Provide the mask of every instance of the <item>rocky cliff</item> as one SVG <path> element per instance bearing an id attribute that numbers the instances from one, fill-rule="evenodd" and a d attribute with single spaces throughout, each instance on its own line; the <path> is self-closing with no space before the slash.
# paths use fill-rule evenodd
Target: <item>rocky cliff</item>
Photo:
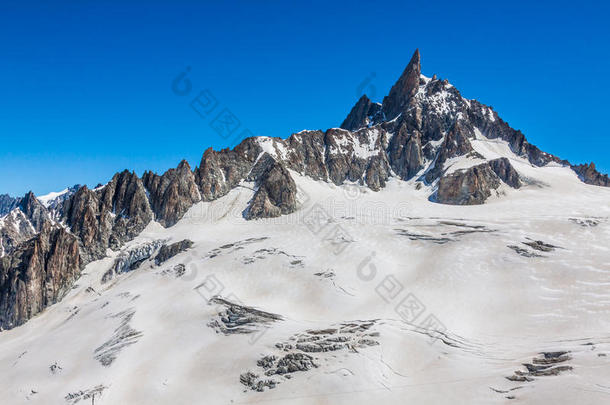
<path id="1" fill-rule="evenodd" d="M 155 219 L 164 226 L 172 226 L 180 219 L 193 204 L 201 200 L 199 189 L 195 180 L 195 176 L 187 162 L 183 160 L 176 169 L 171 169 L 159 176 L 151 172 L 145 172 L 143 176 L 143 184 L 148 191 L 152 209 L 155 215 Z"/>
<path id="2" fill-rule="evenodd" d="M 597 171 L 594 162 L 589 164 L 573 165 L 572 168 L 578 175 L 581 180 L 587 184 L 599 186 L 610 187 L 610 180 L 607 174 L 602 174 Z"/>
<path id="3" fill-rule="evenodd" d="M 80 274 L 81 264 L 77 239 L 63 228 L 58 226 L 54 226 L 49 222 L 45 222 L 38 235 L 22 244 L 10 255 L 0 258 L 0 329 L 12 328 L 21 324 L 47 307 L 61 299 L 70 289 Z"/>
<path id="4" fill-rule="evenodd" d="M 247 219 L 268 218 L 281 216 L 295 211 L 297 206 L 296 201 L 297 190 L 296 185 L 290 174 L 283 164 L 276 161 L 266 153 L 261 160 L 260 175 L 256 175 L 256 191 L 248 207 L 244 212 L 244 217 Z"/>
<path id="5" fill-rule="evenodd" d="M 492 195 L 493 191 L 498 190 L 502 182 L 513 188 L 518 188 L 522 185 L 518 174 L 512 166 L 507 158 L 500 158 L 462 170 L 457 171 L 441 177 L 439 182 L 437 192 L 433 199 L 440 203 L 458 205 L 472 205 L 481 204 Z"/>
<path id="6" fill-rule="evenodd" d="M 141 179 L 133 172 L 124 171 L 115 175 L 108 184 L 95 190 L 91 190 L 84 186 L 75 193 L 73 197 L 66 201 L 63 208 L 64 214 L 62 219 L 79 239 L 84 263 L 104 257 L 107 248 L 117 249 L 125 242 L 138 235 L 154 217 L 145 188 Z"/>

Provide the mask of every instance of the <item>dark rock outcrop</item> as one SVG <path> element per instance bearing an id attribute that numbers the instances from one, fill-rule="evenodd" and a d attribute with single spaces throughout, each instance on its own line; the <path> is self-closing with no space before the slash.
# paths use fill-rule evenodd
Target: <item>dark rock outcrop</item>
<path id="1" fill-rule="evenodd" d="M 372 102 L 366 95 L 363 95 L 352 109 L 340 127 L 347 130 L 354 131 L 367 125 L 375 120 L 375 119 L 381 111 L 381 104 Z"/>
<path id="2" fill-rule="evenodd" d="M 532 358 L 532 363 L 523 363 L 523 365 L 527 371 L 516 370 L 513 375 L 506 377 L 509 381 L 522 382 L 531 382 L 537 377 L 543 377 L 556 376 L 564 372 L 572 370 L 574 368 L 569 365 L 558 365 L 559 363 L 563 363 L 572 359 L 569 352 L 563 351 L 558 352 L 543 352 L 538 355 L 540 356 Z"/>
<path id="3" fill-rule="evenodd" d="M 581 180 L 587 184 L 599 186 L 610 187 L 610 179 L 607 174 L 602 174 L 597 171 L 594 162 L 589 164 L 573 165 L 572 168 L 578 175 Z"/>
<path id="4" fill-rule="evenodd" d="M 471 205 L 482 204 L 487 198 L 491 196 L 491 190 L 497 189 L 500 184 L 498 177 L 493 172 L 489 165 L 486 163 L 463 170 L 459 170 L 449 175 L 444 176 L 439 180 L 436 201 L 444 204 L 461 205 Z"/>
<path id="5" fill-rule="evenodd" d="M 225 195 L 242 181 L 248 174 L 262 151 L 260 145 L 256 142 L 254 138 L 248 138 L 243 141 L 232 150 L 228 149 L 224 149 L 220 151 L 214 151 L 211 147 L 204 152 L 201 162 L 200 167 L 195 170 L 195 180 L 200 190 L 203 201 L 210 201 Z"/>
<path id="6" fill-rule="evenodd" d="M 40 312 L 48 306 L 60 300 L 70 289 L 80 274 L 81 264 L 77 239 L 63 228 L 45 222 L 37 236 L 21 245 L 10 255 L 0 258 L 0 329 L 12 328 L 21 324 Z"/>
<path id="7" fill-rule="evenodd" d="M 297 172 L 310 177 L 316 180 L 328 181 L 328 171 L 326 166 L 325 157 L 326 144 L 325 143 L 325 132 L 319 131 L 303 131 L 297 134 L 291 135 L 285 142 L 288 152 L 285 160 L 286 166 Z"/>
<path id="8" fill-rule="evenodd" d="M 492 191 L 497 189 L 500 185 L 502 181 L 514 188 L 520 187 L 520 182 L 518 174 L 506 158 L 500 158 L 466 169 L 460 170 L 440 178 L 436 195 L 436 200 L 442 203 L 456 205 L 472 205 L 481 204 L 492 195 Z"/>
<path id="9" fill-rule="evenodd" d="M 193 241 L 186 239 L 169 245 L 162 245 L 158 253 L 155 258 L 155 264 L 159 265 L 180 253 L 185 251 L 189 249 L 193 246 Z"/>
<path id="10" fill-rule="evenodd" d="M 391 140 L 389 146 L 388 155 L 392 170 L 403 180 L 407 180 L 413 177 L 417 172 L 423 168 L 424 159 L 421 142 L 421 134 L 416 129 L 409 133 L 406 124 L 402 124 L 397 133 Z"/>
<path id="11" fill-rule="evenodd" d="M 159 176 L 151 172 L 145 172 L 142 179 L 144 185 L 149 193 L 151 207 L 155 215 L 156 220 L 164 226 L 168 227 L 173 225 L 180 220 L 190 207 L 201 200 L 201 196 L 199 190 L 195 181 L 195 177 L 188 163 L 184 159 L 176 169 L 170 169 L 161 176 Z"/>
<path id="12" fill-rule="evenodd" d="M 490 166 L 493 171 L 503 182 L 507 184 L 513 188 L 520 188 L 521 182 L 519 175 L 510 162 L 507 158 L 499 158 L 497 159 L 491 160 L 488 162 Z"/>

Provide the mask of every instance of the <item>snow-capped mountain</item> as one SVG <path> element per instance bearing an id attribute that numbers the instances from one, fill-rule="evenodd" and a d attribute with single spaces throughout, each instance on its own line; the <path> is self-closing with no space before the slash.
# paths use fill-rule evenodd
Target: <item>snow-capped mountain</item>
<path id="1" fill-rule="evenodd" d="M 464 97 L 446 80 L 423 76 L 418 50 L 381 104 L 362 96 L 338 129 L 299 132 L 287 138 L 249 137 L 233 149 L 206 150 L 199 166 L 192 170 L 186 160 L 164 174 L 119 172 L 106 184 L 92 189 L 81 185 L 45 196 L 0 197 L 0 350 L 3 403 L 79 404 L 222 403 L 369 403 L 372 399 L 386 403 L 503 403 L 515 400 L 530 403 L 606 403 L 609 394 L 607 360 L 610 265 L 609 180 L 592 165 L 575 165 L 538 149 L 489 107 Z"/>

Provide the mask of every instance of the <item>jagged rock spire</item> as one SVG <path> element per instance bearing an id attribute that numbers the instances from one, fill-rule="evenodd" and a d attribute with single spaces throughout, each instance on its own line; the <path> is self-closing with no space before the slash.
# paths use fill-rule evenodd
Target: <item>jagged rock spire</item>
<path id="1" fill-rule="evenodd" d="M 160 176 L 148 171 L 144 173 L 142 180 L 145 187 L 149 193 L 149 198 L 152 209 L 158 222 L 164 226 L 171 226 L 178 222 L 190 207 L 202 199 L 195 181 L 195 176 L 186 160 L 182 160 L 176 169 L 170 169 Z"/>
<path id="2" fill-rule="evenodd" d="M 383 111 L 387 120 L 391 120 L 400 114 L 411 98 L 417 93 L 421 71 L 420 56 L 419 50 L 416 49 L 409 63 L 398 80 L 391 89 L 389 94 L 383 99 Z"/>

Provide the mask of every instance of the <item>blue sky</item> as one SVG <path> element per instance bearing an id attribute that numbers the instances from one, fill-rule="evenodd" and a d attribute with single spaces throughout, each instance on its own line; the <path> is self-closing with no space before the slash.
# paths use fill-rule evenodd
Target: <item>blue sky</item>
<path id="1" fill-rule="evenodd" d="M 602 2 L 454 2 L 302 2 L 268 0 L 252 1 L 128 1 L 120 2 L 89 1 L 53 2 L 3 1 L 0 6 L 0 85 L 0 193 L 19 195 L 31 190 L 40 195 L 77 183 L 95 186 L 125 168 L 141 173 L 148 168 L 161 173 L 186 158 L 194 168 L 206 147 L 233 147 L 242 128 L 254 134 L 285 137 L 303 129 L 323 129 L 338 126 L 362 92 L 379 102 L 400 74 L 416 47 L 421 51 L 423 73 L 449 79 L 465 96 L 493 106 L 506 121 L 545 151 L 576 162 L 594 161 L 602 171 L 610 172 L 610 160 L 607 122 L 610 92 L 610 25 L 607 21 L 610 7 Z M 210 126 L 213 116 L 199 116 L 188 104 L 205 89 L 218 103 L 217 111 L 227 108 L 242 122 L 234 137 L 223 138 Z M 189 66 L 190 94 L 179 95 L 172 91 L 172 81 Z"/>

